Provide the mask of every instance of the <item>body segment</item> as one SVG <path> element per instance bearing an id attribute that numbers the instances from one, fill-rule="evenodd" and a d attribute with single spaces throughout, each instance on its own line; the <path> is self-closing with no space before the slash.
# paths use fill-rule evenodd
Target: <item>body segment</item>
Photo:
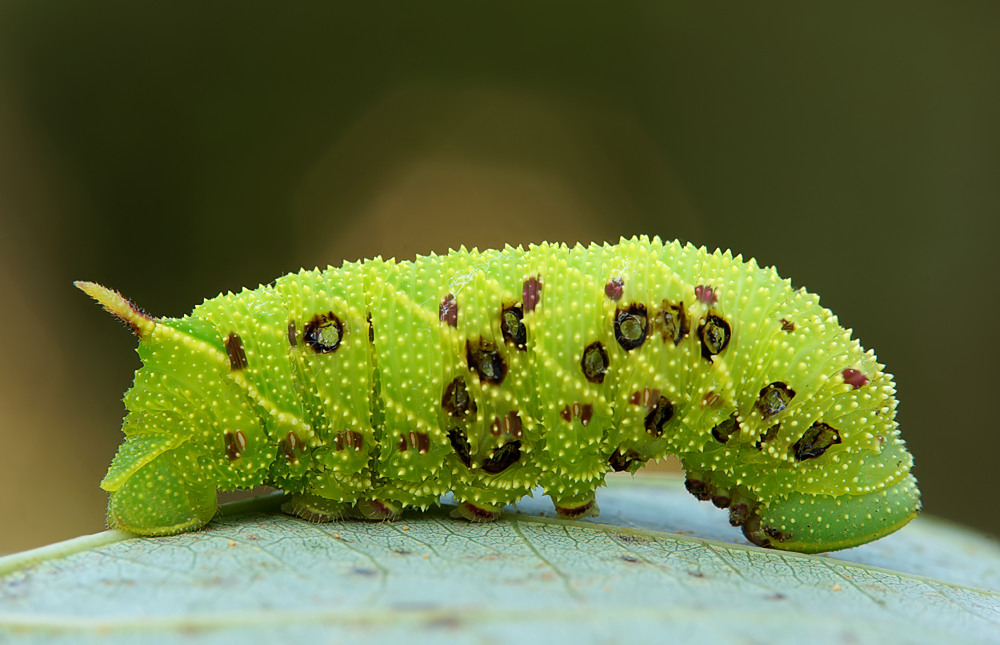
<path id="1" fill-rule="evenodd" d="M 200 527 L 215 514 L 215 492 L 267 483 L 294 494 L 289 509 L 308 519 L 326 520 L 348 515 L 385 520 L 408 507 L 427 508 L 451 490 L 459 503 L 458 513 L 471 520 L 492 520 L 503 507 L 540 485 L 566 519 L 597 513 L 595 493 L 609 470 L 635 470 L 648 460 L 674 454 L 684 463 L 689 491 L 730 511 L 730 519 L 757 545 L 819 552 L 861 544 L 897 529 L 914 517 L 920 505 L 908 454 L 896 428 L 893 379 L 810 294 L 756 264 L 722 253 L 643 238 L 602 246 L 549 245 L 451 253 L 403 262 L 372 260 L 282 276 L 271 285 L 207 300 L 184 318 L 150 318 L 118 295 L 93 283 L 79 284 L 139 334 L 142 366 L 126 398 L 125 441 L 102 485 L 111 495 L 109 523 L 140 534 L 167 534 Z"/>

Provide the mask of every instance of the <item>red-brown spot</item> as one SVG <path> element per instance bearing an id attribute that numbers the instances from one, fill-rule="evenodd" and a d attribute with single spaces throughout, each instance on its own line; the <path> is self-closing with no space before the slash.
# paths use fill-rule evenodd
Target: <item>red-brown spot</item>
<path id="1" fill-rule="evenodd" d="M 542 284 L 534 275 L 523 282 L 522 295 L 523 311 L 526 313 L 534 311 L 540 300 L 542 288 Z"/>
<path id="2" fill-rule="evenodd" d="M 608 298 L 614 301 L 616 301 L 620 299 L 623 293 L 624 279 L 620 277 L 616 277 L 607 282 L 605 286 L 605 293 Z"/>
<path id="3" fill-rule="evenodd" d="M 346 431 L 335 434 L 335 442 L 336 450 L 340 451 L 346 449 L 352 449 L 357 452 L 362 450 L 363 446 L 364 438 L 363 434 L 353 431 Z"/>
<path id="4" fill-rule="evenodd" d="M 580 417 L 581 423 L 585 428 L 589 423 L 593 416 L 593 409 L 592 405 L 588 404 L 584 404 L 581 408 Z"/>
<path id="5" fill-rule="evenodd" d="M 842 375 L 844 382 L 852 386 L 853 389 L 857 389 L 869 383 L 869 379 L 860 370 L 849 368 L 843 370 Z"/>
<path id="6" fill-rule="evenodd" d="M 572 415 L 569 406 L 565 406 L 560 412 L 560 415 L 563 420 L 568 422 L 572 420 Z"/>
<path id="7" fill-rule="evenodd" d="M 781 330 L 789 333 L 795 330 L 796 326 L 795 323 L 783 318 L 781 321 Z"/>
<path id="8" fill-rule="evenodd" d="M 227 431 L 224 435 L 224 440 L 226 452 L 226 457 L 231 461 L 238 459 L 246 449 L 247 445 L 247 441 L 246 437 L 242 431 L 230 432 Z"/>
<path id="9" fill-rule="evenodd" d="M 504 418 L 503 425 L 506 433 L 515 438 L 521 438 L 523 435 L 523 424 L 516 410 L 508 413 Z"/>
<path id="10" fill-rule="evenodd" d="M 410 431 L 407 435 L 409 445 L 417 449 L 419 454 L 426 454 L 429 450 L 429 436 L 425 433 L 413 431 Z"/>
<path id="11" fill-rule="evenodd" d="M 717 294 L 712 287 L 704 285 L 699 285 L 695 287 L 695 293 L 698 300 L 704 304 L 710 305 L 715 305 L 718 300 Z"/>
<path id="12" fill-rule="evenodd" d="M 448 293 L 439 305 L 439 320 L 454 328 L 457 328 L 458 304 L 454 294 Z"/>
<path id="13" fill-rule="evenodd" d="M 288 432 L 285 438 L 279 441 L 279 450 L 284 453 L 287 460 L 291 463 L 296 463 L 298 459 L 296 452 L 299 445 L 299 440 L 297 436 L 294 432 Z"/>
<path id="14" fill-rule="evenodd" d="M 242 339 L 237 333 L 233 332 L 225 339 L 225 346 L 232 370 L 235 371 L 241 370 L 247 367 L 248 363 Z"/>
<path id="15" fill-rule="evenodd" d="M 296 326 L 294 321 L 289 321 L 287 329 L 287 336 L 291 347 L 295 347 L 297 344 L 297 333 Z"/>

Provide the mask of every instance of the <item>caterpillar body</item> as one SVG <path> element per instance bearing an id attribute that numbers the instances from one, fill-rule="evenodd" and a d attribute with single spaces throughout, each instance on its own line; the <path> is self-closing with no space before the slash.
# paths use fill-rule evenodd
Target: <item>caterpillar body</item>
<path id="1" fill-rule="evenodd" d="M 725 509 L 753 544 L 809 553 L 860 545 L 897 530 L 915 517 L 920 505 L 908 451 L 897 433 L 893 379 L 811 294 L 740 256 L 642 237 L 602 246 L 541 245 L 418 257 L 413 261 L 369 260 L 287 275 L 266 286 L 209 299 L 182 318 L 152 318 L 117 293 L 92 282 L 75 283 L 138 334 L 141 366 L 126 397 L 125 439 L 100 486 L 110 493 L 108 524 L 141 535 L 163 535 L 198 529 L 216 514 L 216 491 L 270 484 L 292 494 L 287 510 L 317 522 L 348 516 L 389 520 L 407 508 L 427 508 L 452 491 L 459 515 L 474 521 L 493 520 L 502 508 L 541 486 L 562 518 L 596 515 L 595 493 L 608 471 L 634 471 L 647 461 L 674 454 L 683 462 L 688 491 Z"/>

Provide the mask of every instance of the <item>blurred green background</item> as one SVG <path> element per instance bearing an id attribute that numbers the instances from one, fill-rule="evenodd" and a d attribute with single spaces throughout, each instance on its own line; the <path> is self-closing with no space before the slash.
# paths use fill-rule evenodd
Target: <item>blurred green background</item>
<path id="1" fill-rule="evenodd" d="M 536 241 L 601 241 L 641 233 L 724 247 L 756 258 L 818 294 L 897 377 L 902 431 L 913 452 L 927 511 L 993 532 L 1000 531 L 996 505 L 998 440 L 991 402 L 998 392 L 997 312 L 1000 150 L 1000 3 L 903 2 L 814 5 L 810 3 L 311 3 L 163 3 L 0 0 L 0 446 L 0 553 L 103 529 L 105 495 L 97 486 L 120 440 L 121 396 L 138 364 L 134 338 L 70 285 L 77 278 L 114 286 L 154 314 L 182 315 L 205 297 L 271 280 L 291 270 L 381 254 L 405 258 L 462 244 L 482 247 Z"/>

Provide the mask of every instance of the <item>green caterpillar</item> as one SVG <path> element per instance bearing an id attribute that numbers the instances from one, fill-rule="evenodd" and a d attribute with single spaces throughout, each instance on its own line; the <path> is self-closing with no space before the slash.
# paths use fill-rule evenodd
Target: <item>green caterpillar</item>
<path id="1" fill-rule="evenodd" d="M 117 293 L 92 282 L 75 283 L 134 330 L 142 364 L 126 397 L 125 439 L 100 486 L 110 493 L 108 524 L 141 535 L 163 535 L 198 529 L 214 517 L 218 491 L 268 484 L 292 493 L 287 510 L 316 522 L 348 516 L 391 520 L 406 508 L 428 508 L 450 490 L 458 501 L 457 514 L 474 521 L 493 521 L 503 507 L 541 485 L 563 519 L 596 515 L 595 492 L 609 470 L 633 472 L 648 460 L 674 454 L 684 463 L 688 491 L 729 511 L 731 521 L 756 545 L 808 553 L 857 546 L 895 531 L 914 518 L 920 506 L 909 454 L 897 432 L 893 378 L 812 295 L 740 256 L 642 237 L 602 246 L 541 245 L 418 257 L 413 261 L 370 260 L 287 275 L 266 286 L 206 300 L 183 318 L 152 318 Z"/>

